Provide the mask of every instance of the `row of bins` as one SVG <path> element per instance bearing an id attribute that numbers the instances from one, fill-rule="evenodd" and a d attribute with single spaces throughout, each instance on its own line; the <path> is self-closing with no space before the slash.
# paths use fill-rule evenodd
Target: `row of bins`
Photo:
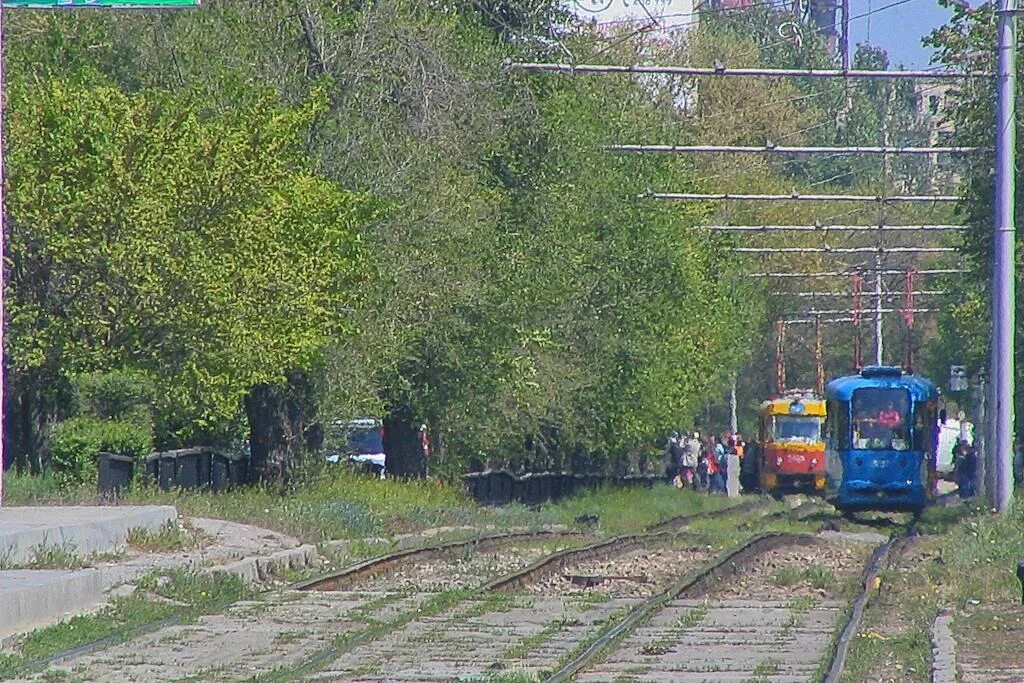
<path id="1" fill-rule="evenodd" d="M 144 467 L 142 474 L 147 481 L 166 491 L 176 488 L 187 489 L 210 489 L 219 492 L 248 482 L 248 457 L 244 454 L 225 454 L 209 448 L 190 448 L 153 453 L 140 462 Z M 115 497 L 134 480 L 137 460 L 133 457 L 101 452 L 97 457 L 98 469 L 98 487 L 100 494 L 106 497 Z"/>
<path id="2" fill-rule="evenodd" d="M 502 505 L 517 501 L 526 505 L 538 505 L 548 501 L 560 499 L 582 489 L 594 489 L 606 484 L 650 487 L 663 478 L 653 475 L 631 475 L 616 477 L 597 474 L 576 474 L 556 472 L 531 473 L 516 475 L 506 470 L 489 470 L 465 475 L 463 479 L 469 494 L 478 502 L 487 505 Z"/>

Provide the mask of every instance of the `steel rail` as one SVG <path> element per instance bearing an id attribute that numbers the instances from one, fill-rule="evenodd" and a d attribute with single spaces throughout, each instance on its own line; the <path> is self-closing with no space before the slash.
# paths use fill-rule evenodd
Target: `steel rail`
<path id="1" fill-rule="evenodd" d="M 406 549 L 361 561 L 339 571 L 291 584 L 290 589 L 302 591 L 336 591 L 351 583 L 380 573 L 395 565 L 405 563 L 411 560 L 442 556 L 471 547 L 476 550 L 484 550 L 501 546 L 509 543 L 584 535 L 579 531 L 538 531 L 497 534 L 453 541 L 427 546 Z"/>
<path id="2" fill-rule="evenodd" d="M 935 147 L 837 146 L 833 147 L 825 146 L 814 147 L 804 146 L 779 146 L 770 144 L 762 146 L 706 145 L 617 144 L 604 146 L 605 151 L 639 153 L 694 154 L 729 153 L 748 154 L 760 153 L 801 155 L 806 154 L 864 154 L 897 155 L 967 154 L 983 151 L 991 151 L 986 148 L 957 146 Z"/>
<path id="3" fill-rule="evenodd" d="M 765 552 L 784 545 L 819 541 L 815 537 L 804 534 L 791 534 L 772 532 L 758 535 L 721 554 L 709 564 L 688 574 L 665 591 L 646 600 L 632 609 L 622 619 L 608 627 L 586 648 L 546 679 L 546 683 L 560 683 L 571 679 L 606 650 L 651 617 L 668 603 L 687 591 L 695 588 L 707 581 L 719 571 L 737 563 L 745 555 Z"/>
<path id="4" fill-rule="evenodd" d="M 735 68 L 719 67 L 693 67 L 646 65 L 565 64 L 528 62 L 515 62 L 507 59 L 502 65 L 508 68 L 528 71 L 576 74 L 657 74 L 680 76 L 712 76 L 777 77 L 842 78 L 947 79 L 989 78 L 994 74 L 978 71 L 950 71 L 902 70 L 826 69 L 783 69 L 740 67 Z"/>
<path id="5" fill-rule="evenodd" d="M 271 681 L 288 681 L 315 671 L 335 658 L 381 636 L 381 631 L 390 632 L 399 627 L 390 628 L 386 625 L 379 628 L 371 628 L 351 634 L 346 634 L 344 638 L 335 644 L 323 648 L 309 655 L 306 659 L 291 667 L 271 672 L 258 678 L 261 683 L 267 683 Z M 677 516 L 658 524 L 679 523 L 684 519 L 692 520 L 718 514 L 731 510 L 745 508 L 742 504 L 724 509 Z M 494 586 L 495 581 L 489 581 L 483 585 L 467 592 L 467 598 L 479 597 L 490 591 L 500 589 Z M 671 536 L 669 532 L 646 533 L 649 540 Z M 518 574 L 528 575 L 533 570 L 531 566 L 519 571 Z M 304 590 L 310 590 L 311 582 L 303 582 L 292 587 L 305 586 Z M 514 573 L 501 578 L 510 582 L 516 582 Z M 426 616 L 422 607 L 415 615 Z M 337 575 L 330 575 L 321 579 L 334 579 Z M 644 536 L 644 534 L 633 534 L 632 536 Z M 565 555 L 561 552 L 555 555 Z"/>
<path id="6" fill-rule="evenodd" d="M 862 579 L 861 589 L 854 601 L 846 622 L 839 637 L 836 641 L 829 667 L 823 679 L 823 683 L 838 683 L 841 678 L 850 646 L 858 631 L 874 584 L 895 543 L 916 534 L 917 526 L 915 519 L 902 534 L 894 535 L 885 543 L 875 550 L 867 566 Z"/>

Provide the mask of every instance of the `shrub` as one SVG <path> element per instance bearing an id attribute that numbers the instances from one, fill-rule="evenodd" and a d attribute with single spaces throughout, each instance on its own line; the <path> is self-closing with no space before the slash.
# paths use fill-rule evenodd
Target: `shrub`
<path id="1" fill-rule="evenodd" d="M 149 408 L 152 404 L 155 391 L 152 381 L 142 373 L 123 369 L 114 371 L 85 373 L 75 376 L 73 382 L 75 390 L 78 413 L 91 415 L 102 419 L 125 420 L 150 422 Z"/>
<path id="2" fill-rule="evenodd" d="M 57 487 L 63 488 L 96 480 L 97 468 L 95 456 L 100 452 L 108 452 L 138 457 L 148 454 L 152 448 L 152 431 L 150 427 L 135 421 L 119 420 L 106 420 L 93 417 L 77 417 L 58 423 L 53 429 L 51 435 L 51 462 Z"/>

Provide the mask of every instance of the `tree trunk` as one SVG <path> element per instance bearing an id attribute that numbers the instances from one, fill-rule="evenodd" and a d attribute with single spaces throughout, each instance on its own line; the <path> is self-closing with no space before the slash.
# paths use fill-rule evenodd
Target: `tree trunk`
<path id="1" fill-rule="evenodd" d="M 424 457 L 420 437 L 420 423 L 416 420 L 411 407 L 405 402 L 393 404 L 384 419 L 384 448 L 386 456 L 386 468 L 388 473 L 397 476 L 423 478 L 426 473 L 426 461 Z"/>
<path id="2" fill-rule="evenodd" d="M 305 454 L 319 448 L 322 442 L 322 428 L 312 420 L 316 410 L 311 387 L 303 371 L 292 371 L 288 376 L 288 384 L 260 384 L 251 388 L 244 401 L 250 434 L 250 478 L 257 481 L 285 483 L 289 481 L 302 461 Z"/>
<path id="3" fill-rule="evenodd" d="M 56 420 L 56 409 L 43 390 L 44 380 L 36 373 L 17 375 L 9 373 L 9 389 L 5 395 L 4 419 L 4 464 L 6 468 L 14 467 L 19 473 L 27 471 L 34 475 L 40 474 L 46 465 L 47 434 L 49 426 Z"/>

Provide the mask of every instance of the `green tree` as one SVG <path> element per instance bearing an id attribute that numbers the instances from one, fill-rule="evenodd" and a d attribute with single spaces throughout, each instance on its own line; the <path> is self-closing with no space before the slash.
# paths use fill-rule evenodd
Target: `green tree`
<path id="1" fill-rule="evenodd" d="M 16 79 L 9 87 L 10 279 L 9 365 L 16 402 L 10 424 L 23 427 L 22 445 L 37 442 L 44 422 L 59 418 L 59 404 L 48 404 L 44 421 L 31 409 L 33 392 L 64 385 L 72 374 L 123 367 L 140 370 L 155 379 L 159 444 L 217 440 L 240 417 L 241 399 L 254 385 L 280 379 L 288 369 L 311 365 L 332 340 L 350 331 L 360 284 L 372 276 L 357 231 L 374 217 L 373 204 L 303 170 L 302 135 L 322 108 L 314 101 L 300 107 L 287 108 L 256 93 L 229 113 L 208 113 L 197 98 L 152 90 L 129 95 L 115 87 L 78 85 L 58 78 L 30 85 Z"/>

